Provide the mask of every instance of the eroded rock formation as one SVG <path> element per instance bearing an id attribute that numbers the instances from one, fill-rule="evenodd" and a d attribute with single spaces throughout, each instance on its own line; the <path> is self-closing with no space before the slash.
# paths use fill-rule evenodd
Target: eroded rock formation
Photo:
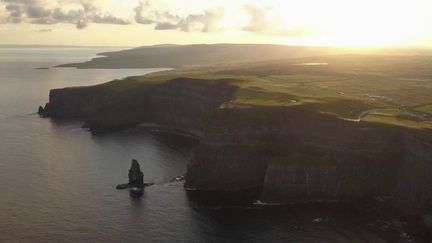
<path id="1" fill-rule="evenodd" d="M 136 187 L 143 188 L 144 186 L 144 175 L 140 168 L 140 166 L 137 160 L 133 159 L 132 162 L 131 167 L 128 174 L 129 182 L 129 186 L 132 187 Z"/>
<path id="2" fill-rule="evenodd" d="M 137 160 L 133 159 L 131 164 L 131 168 L 129 170 L 128 175 L 128 179 L 129 179 L 128 183 L 122 184 L 117 185 L 116 188 L 117 189 L 138 188 L 143 188 L 147 186 L 152 184 L 145 184 L 144 181 L 144 173 L 141 171 L 140 166 Z"/>

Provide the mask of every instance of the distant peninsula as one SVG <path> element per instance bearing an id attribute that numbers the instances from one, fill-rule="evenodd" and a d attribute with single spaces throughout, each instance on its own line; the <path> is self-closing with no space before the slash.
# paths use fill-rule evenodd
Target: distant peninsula
<path id="1" fill-rule="evenodd" d="M 100 53 L 100 57 L 95 58 L 87 62 L 59 65 L 59 67 L 94 68 L 166 68 L 164 67 L 172 68 L 182 66 L 193 65 L 247 62 L 271 60 L 272 59 L 281 59 L 301 57 L 328 53 L 332 52 L 330 48 L 312 47 L 296 47 L 281 45 L 240 44 L 216 44 L 212 45 L 199 44 L 195 45 L 166 45 L 146 46 L 115 52 Z"/>
<path id="2" fill-rule="evenodd" d="M 58 67 L 73 67 L 85 69 L 95 68 L 106 69 L 129 68 L 174 68 L 199 65 L 234 64 L 245 62 L 254 62 L 274 60 L 278 60 L 339 54 L 356 54 L 379 53 L 386 55 L 432 55 L 432 50 L 416 49 L 379 49 L 375 48 L 371 49 L 357 49 L 345 48 L 323 47 L 297 46 L 266 44 L 207 44 L 177 45 L 166 44 L 162 45 L 145 46 L 113 52 L 98 53 L 99 57 L 94 58 L 89 61 L 81 63 L 75 63 L 59 65 Z"/>

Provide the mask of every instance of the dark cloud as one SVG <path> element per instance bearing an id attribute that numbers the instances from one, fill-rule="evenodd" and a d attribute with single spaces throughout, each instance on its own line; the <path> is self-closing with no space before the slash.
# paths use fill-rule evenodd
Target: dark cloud
<path id="1" fill-rule="evenodd" d="M 20 6 L 16 5 L 7 5 L 6 4 L 5 9 L 9 14 L 9 16 L 5 16 L 5 21 L 7 22 L 16 23 L 20 23 L 22 20 L 23 12 L 24 12 Z"/>
<path id="2" fill-rule="evenodd" d="M 51 13 L 51 11 L 47 9 L 45 9 L 39 6 L 29 6 L 27 9 L 26 13 L 29 18 L 43 18 L 49 16 Z"/>
<path id="3" fill-rule="evenodd" d="M 197 31 L 206 32 L 215 31 L 216 29 L 217 22 L 221 20 L 224 16 L 224 12 L 222 9 L 210 10 L 205 11 L 203 14 L 191 14 L 185 17 L 178 16 L 166 11 L 162 12 L 157 10 L 152 9 L 152 7 L 148 1 L 141 1 L 138 6 L 134 9 L 135 13 L 135 22 L 142 24 L 154 24 L 156 30 L 170 30 L 177 29 L 184 32 Z"/>
<path id="4" fill-rule="evenodd" d="M 82 29 L 86 27 L 91 23 L 125 25 L 132 23 L 129 20 L 116 17 L 108 13 L 102 12 L 99 7 L 95 5 L 92 1 L 88 1 L 76 2 L 79 4 L 78 8 L 74 9 L 65 10 L 61 8 L 47 8 L 43 0 L 0 0 L 0 3 L 5 4 L 6 16 L 4 22 L 13 23 L 17 23 L 48 24 L 67 23 L 76 25 L 77 29 Z"/>
<path id="5" fill-rule="evenodd" d="M 157 30 L 170 30 L 177 29 L 178 27 L 178 25 L 166 22 L 158 22 L 160 23 L 156 23 L 155 28 Z"/>

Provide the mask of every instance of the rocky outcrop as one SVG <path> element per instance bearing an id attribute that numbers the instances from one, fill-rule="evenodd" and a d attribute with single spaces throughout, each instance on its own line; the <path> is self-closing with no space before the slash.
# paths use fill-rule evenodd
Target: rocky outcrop
<path id="1" fill-rule="evenodd" d="M 136 188 L 141 189 L 147 186 L 151 186 L 155 183 L 144 183 L 144 173 L 141 171 L 140 166 L 137 160 L 133 159 L 132 162 L 131 167 L 129 170 L 128 174 L 129 182 L 124 184 L 118 184 L 115 188 L 120 190 L 124 189 L 131 188 Z"/>
<path id="2" fill-rule="evenodd" d="M 41 106 L 38 107 L 38 112 L 37 112 L 40 116 L 44 116 L 44 108 Z"/>
<path id="3" fill-rule="evenodd" d="M 140 166 L 137 160 L 133 159 L 132 162 L 131 167 L 128 174 L 129 182 L 129 186 L 132 187 L 140 187 L 140 188 L 144 187 L 144 175 L 140 168 Z"/>

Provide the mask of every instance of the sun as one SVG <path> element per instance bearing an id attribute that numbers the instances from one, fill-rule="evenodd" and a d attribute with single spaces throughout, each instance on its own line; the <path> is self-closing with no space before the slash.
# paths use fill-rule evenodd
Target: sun
<path id="1" fill-rule="evenodd" d="M 418 42 L 420 38 L 425 37 L 432 28 L 432 16 L 430 12 L 432 9 L 432 1 L 424 0 L 399 1 L 397 0 L 363 0 L 359 1 L 345 0 L 338 0 L 316 1 L 311 0 L 297 1 L 284 1 L 275 1 L 275 14 L 282 19 L 282 24 L 284 29 L 301 28 L 307 30 L 310 35 L 301 37 L 302 41 L 315 45 L 352 46 L 389 46 L 408 45 Z"/>

